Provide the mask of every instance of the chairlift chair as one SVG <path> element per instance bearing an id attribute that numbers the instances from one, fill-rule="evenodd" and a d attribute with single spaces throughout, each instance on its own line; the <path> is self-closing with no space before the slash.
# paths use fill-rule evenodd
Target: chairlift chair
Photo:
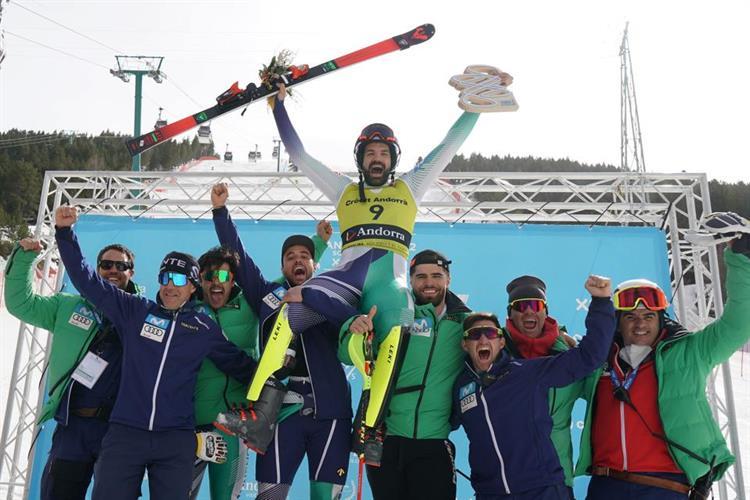
<path id="1" fill-rule="evenodd" d="M 162 117 L 163 108 L 159 106 L 159 114 L 154 128 L 157 129 L 163 127 L 167 125 L 168 121 Z"/>
<path id="2" fill-rule="evenodd" d="M 205 125 L 201 125 L 197 132 L 198 142 L 201 144 L 211 144 L 213 143 L 212 139 L 212 135 L 211 131 L 210 124 Z"/>

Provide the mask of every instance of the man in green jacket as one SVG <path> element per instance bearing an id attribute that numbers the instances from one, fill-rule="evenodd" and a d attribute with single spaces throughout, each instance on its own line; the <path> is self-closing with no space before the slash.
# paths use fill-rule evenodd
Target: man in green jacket
<path id="1" fill-rule="evenodd" d="M 711 482 L 721 477 L 734 462 L 717 423 L 714 419 L 706 395 L 706 379 L 714 367 L 724 362 L 750 338 L 750 233 L 731 241 L 731 249 L 725 250 L 727 300 L 722 316 L 699 331 L 689 332 L 665 315 L 669 303 L 665 294 L 655 283 L 641 279 L 627 281 L 618 286 L 614 296 L 618 319 L 618 329 L 608 363 L 585 380 L 584 393 L 589 400 L 576 475 L 591 474 L 588 499 L 662 499 L 707 498 Z M 713 223 L 710 217 L 705 226 L 711 228 Z"/>
<path id="2" fill-rule="evenodd" d="M 22 321 L 53 333 L 47 368 L 47 398 L 37 422 L 41 424 L 52 418 L 57 422 L 48 459 L 42 476 L 41 495 L 42 500 L 84 500 L 92 476 L 94 463 L 99 455 L 102 439 L 108 427 L 108 420 L 119 386 L 122 349 L 120 341 L 110 322 L 81 296 L 65 293 L 41 296 L 33 292 L 33 264 L 42 248 L 39 241 L 27 238 L 20 241 L 11 254 L 6 269 L 5 303 L 10 313 Z M 113 244 L 102 248 L 97 257 L 97 271 L 100 276 L 128 293 L 137 293 L 136 285 L 131 281 L 134 271 L 134 254 L 123 245 Z"/>
<path id="3" fill-rule="evenodd" d="M 462 369 L 465 354 L 461 346 L 463 335 L 462 323 L 470 311 L 462 301 L 448 289 L 450 282 L 449 259 L 434 250 L 425 250 L 416 254 L 410 261 L 410 282 L 415 303 L 415 318 L 405 356 L 397 381 L 397 385 L 386 415 L 386 434 L 380 468 L 367 465 L 367 476 L 375 499 L 454 499 L 456 494 L 454 447 L 449 440 L 453 382 Z M 342 345 L 348 345 L 347 338 L 351 333 L 361 334 L 373 330 L 372 317 L 377 313 L 376 309 L 368 315 L 356 317 L 342 327 Z M 344 362 L 352 362 L 344 356 Z"/>
<path id="4" fill-rule="evenodd" d="M 196 459 L 190 498 L 197 498 L 205 471 L 208 470 L 212 500 L 228 500 L 238 498 L 245 481 L 248 449 L 241 439 L 214 428 L 213 423 L 219 413 L 224 412 L 235 406 L 246 405 L 247 387 L 222 372 L 209 360 L 205 360 L 198 374 L 195 397 L 195 415 L 198 432 L 213 431 L 221 435 L 227 447 L 226 460 L 220 463 Z M 258 317 L 246 299 L 241 288 L 235 281 L 240 263 L 240 256 L 236 251 L 227 247 L 218 246 L 207 251 L 198 259 L 202 289 L 202 311 L 219 324 L 227 338 L 254 359 L 258 359 Z M 321 220 L 316 227 L 316 235 L 311 238 L 314 245 L 316 262 L 326 250 L 328 240 L 332 232 L 330 223 Z M 294 279 L 294 269 L 286 268 L 282 265 L 282 276 L 277 282 Z"/>
<path id="5" fill-rule="evenodd" d="M 554 318 L 548 315 L 548 307 L 546 293 L 546 284 L 539 278 L 532 276 L 521 276 L 512 280 L 506 287 L 508 297 L 506 325 L 504 329 L 505 347 L 514 358 L 529 359 L 555 355 L 566 351 L 575 346 L 575 340 L 566 333 L 564 326 L 560 326 Z M 571 412 L 580 392 L 581 382 L 575 382 L 568 386 L 560 388 L 551 388 L 549 396 L 550 409 L 553 425 L 551 437 L 565 475 L 565 482 L 569 489 L 572 497 L 573 473 L 571 431 Z"/>

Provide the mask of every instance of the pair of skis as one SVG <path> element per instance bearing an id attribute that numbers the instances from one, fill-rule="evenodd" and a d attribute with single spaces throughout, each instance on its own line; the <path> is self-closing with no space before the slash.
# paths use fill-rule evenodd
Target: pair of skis
<path id="1" fill-rule="evenodd" d="M 171 123 L 125 142 L 132 157 L 139 154 L 197 126 L 232 111 L 276 94 L 278 90 L 274 84 L 262 84 L 258 86 L 252 83 L 242 90 L 236 82 L 217 98 L 217 104 L 200 112 Z M 397 50 L 404 50 L 428 40 L 434 35 L 435 29 L 432 24 L 425 24 L 407 32 L 313 67 L 301 66 L 290 66 L 288 71 L 279 78 L 288 87 L 295 86 L 323 75 Z"/>

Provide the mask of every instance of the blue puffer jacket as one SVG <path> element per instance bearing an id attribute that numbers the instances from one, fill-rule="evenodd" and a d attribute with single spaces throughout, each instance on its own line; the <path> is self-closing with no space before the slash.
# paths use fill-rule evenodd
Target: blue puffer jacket
<path id="1" fill-rule="evenodd" d="M 300 337 L 304 359 L 311 381 L 315 403 L 314 416 L 321 419 L 352 418 L 350 387 L 344 370 L 337 356 L 338 340 L 338 330 L 327 322 L 305 331 Z M 267 334 L 273 326 L 286 291 L 290 286 L 287 281 L 280 283 L 266 280 L 258 267 L 246 251 L 227 209 L 224 207 L 213 210 L 213 221 L 220 243 L 237 251 L 240 256 L 240 265 L 236 281 L 242 288 L 245 297 L 260 319 L 260 348 L 263 349 Z"/>
<path id="2" fill-rule="evenodd" d="M 195 426 L 193 398 L 197 374 L 203 360 L 207 357 L 223 371 L 243 383 L 249 383 L 256 362 L 226 339 L 221 330 L 209 317 L 195 310 L 196 303 L 190 302 L 177 311 L 166 310 L 156 302 L 123 292 L 113 285 L 101 279 L 84 260 L 78 242 L 71 228 L 57 228 L 56 239 L 61 257 L 73 285 L 114 324 L 123 345 L 123 355 L 120 388 L 110 421 L 150 431 L 158 431 L 179 429 L 192 430 Z"/>
<path id="3" fill-rule="evenodd" d="M 587 333 L 578 347 L 557 355 L 533 359 L 514 359 L 504 350 L 486 373 L 476 373 L 469 359 L 454 386 L 452 425 L 463 425 L 469 439 L 469 458 L 472 486 L 478 495 L 507 495 L 553 485 L 563 485 L 565 477 L 551 438 L 552 422 L 549 412 L 548 394 L 551 387 L 562 387 L 582 378 L 600 366 L 605 360 L 615 332 L 615 318 L 613 305 L 609 299 L 593 298 L 586 319 Z"/>

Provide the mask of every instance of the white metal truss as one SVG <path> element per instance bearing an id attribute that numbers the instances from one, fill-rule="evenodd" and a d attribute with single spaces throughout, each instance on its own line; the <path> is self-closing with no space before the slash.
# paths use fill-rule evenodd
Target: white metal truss
<path id="1" fill-rule="evenodd" d="M 667 236 L 675 311 L 679 321 L 689 329 L 698 329 L 722 314 L 723 306 L 716 249 L 691 246 L 684 238 L 685 231 L 696 228 L 700 215 L 711 212 L 707 178 L 704 174 L 565 173 L 445 172 L 422 203 L 418 215 L 418 221 L 453 224 L 464 222 L 529 224 L 533 223 L 657 227 L 663 229 Z M 223 181 L 230 184 L 232 217 L 237 218 L 264 219 L 315 219 L 335 216 L 333 206 L 303 175 L 295 173 L 147 172 L 81 172 L 47 171 L 39 209 L 36 234 L 46 245 L 43 276 L 47 277 L 57 255 L 54 246 L 54 209 L 64 203 L 76 204 L 84 213 L 158 218 L 173 217 L 197 219 L 210 217 L 210 191 L 212 184 Z M 21 490 L 26 494 L 33 455 L 26 461 L 43 395 L 37 389 L 42 383 L 48 335 L 21 324 L 0 447 L 0 486 L 8 486 L 8 500 Z M 716 383 L 716 371 L 709 381 L 708 394 L 714 413 L 738 461 L 714 488 L 722 500 L 745 497 L 739 446 L 729 366 L 725 364 L 720 367 L 723 384 Z M 38 292 L 46 294 L 58 289 L 59 277 L 55 285 L 43 279 Z"/>

